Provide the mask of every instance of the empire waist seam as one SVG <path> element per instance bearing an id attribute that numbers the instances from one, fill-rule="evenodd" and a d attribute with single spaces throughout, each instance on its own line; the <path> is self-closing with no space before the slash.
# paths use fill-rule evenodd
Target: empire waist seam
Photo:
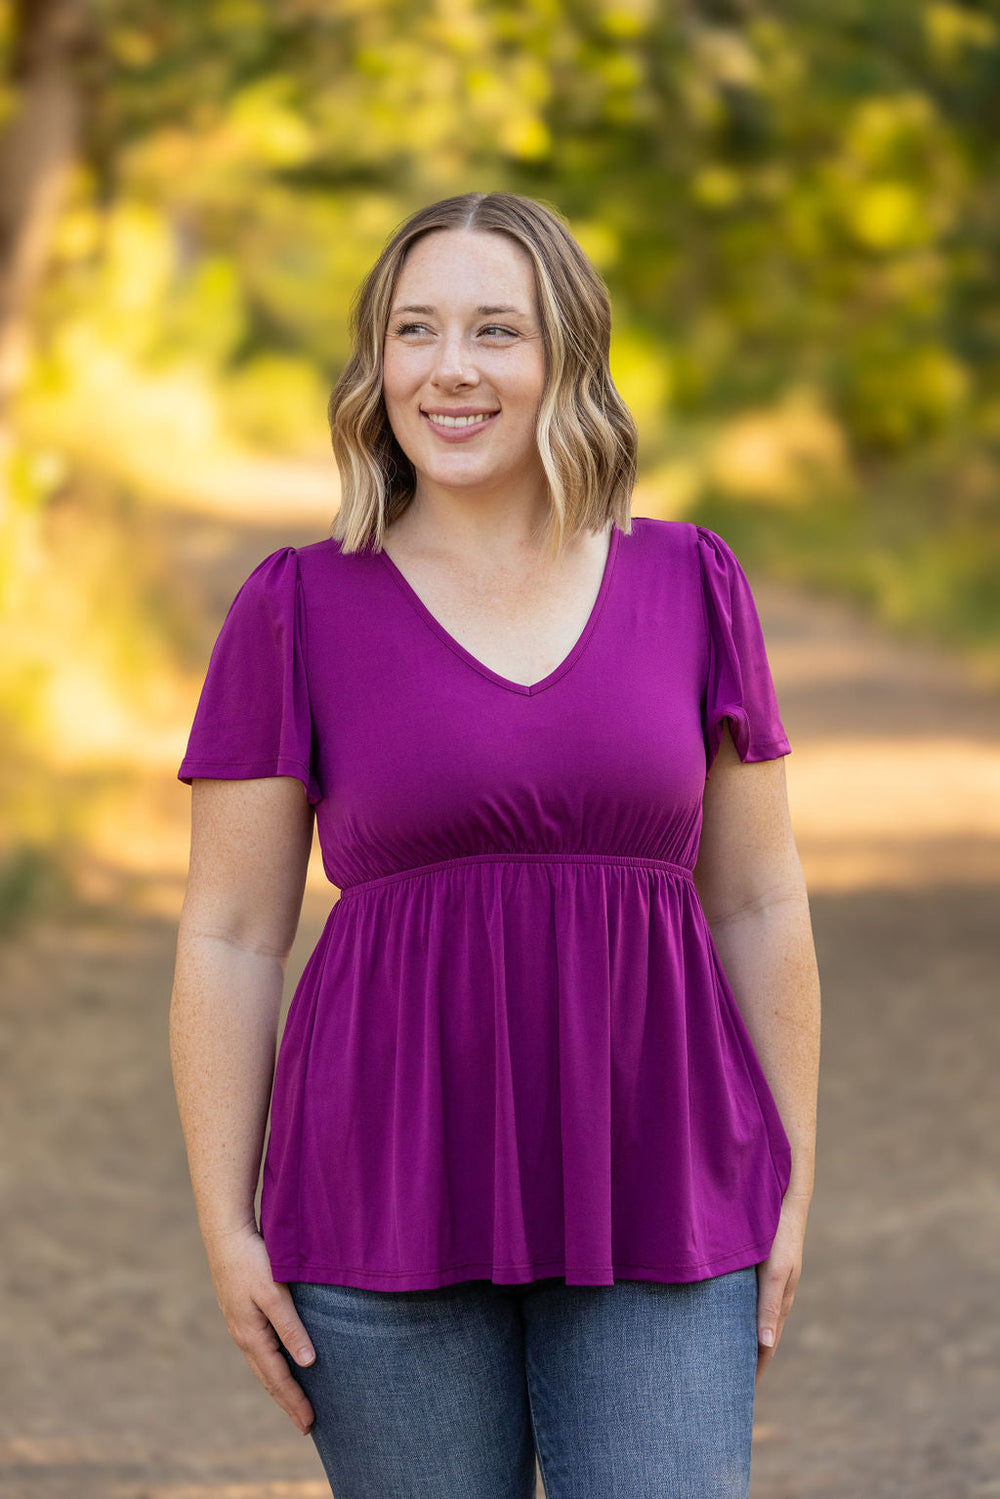
<path id="1" fill-rule="evenodd" d="M 340 900 L 398 882 L 468 865 L 488 863 L 503 863 L 592 864 L 644 869 L 675 875 L 693 882 L 693 872 L 689 867 L 668 861 L 638 856 L 577 852 L 548 853 L 544 852 L 492 852 L 451 858 L 393 872 L 387 875 L 338 887 L 341 891 Z"/>

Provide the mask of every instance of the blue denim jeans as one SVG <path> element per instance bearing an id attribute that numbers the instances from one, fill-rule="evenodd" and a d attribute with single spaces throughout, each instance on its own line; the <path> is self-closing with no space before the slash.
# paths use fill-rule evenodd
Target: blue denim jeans
<path id="1" fill-rule="evenodd" d="M 612 1286 L 573 1286 L 556 1277 L 510 1286 L 475 1279 L 436 1289 L 392 1292 L 293 1281 L 288 1288 L 318 1356 L 305 1369 L 284 1355 L 316 1412 L 311 1434 L 336 1499 L 534 1499 L 536 1453 L 547 1499 L 745 1499 L 749 1491 L 757 1345 L 757 1267 L 752 1266 L 692 1283 L 619 1280 Z"/>

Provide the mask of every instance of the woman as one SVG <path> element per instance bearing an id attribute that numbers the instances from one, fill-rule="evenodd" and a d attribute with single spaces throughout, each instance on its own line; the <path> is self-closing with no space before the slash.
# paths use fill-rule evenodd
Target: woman
<path id="1" fill-rule="evenodd" d="M 789 822 L 782 758 L 788 751 L 749 584 L 724 540 L 695 524 L 629 517 L 637 436 L 609 374 L 610 310 L 605 286 L 553 209 L 517 195 L 471 193 L 430 205 L 401 225 L 366 279 L 352 313 L 353 352 L 329 403 L 343 498 L 331 538 L 264 558 L 234 598 L 213 652 L 179 779 L 192 784 L 192 847 L 171 1014 L 172 1059 L 199 1217 L 220 1307 L 253 1372 L 303 1432 L 311 1432 L 336 1497 L 532 1495 L 536 1454 L 549 1499 L 747 1495 L 755 1380 L 773 1355 L 798 1282 L 813 1172 L 820 999 L 806 893 Z M 254 1210 L 285 965 L 300 912 L 315 815 L 327 874 L 341 892 L 292 999 L 274 1073 L 258 1233 Z"/>

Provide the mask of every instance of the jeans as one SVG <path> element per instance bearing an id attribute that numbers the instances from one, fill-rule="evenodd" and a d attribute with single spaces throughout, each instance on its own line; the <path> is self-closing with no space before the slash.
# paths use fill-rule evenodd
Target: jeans
<path id="1" fill-rule="evenodd" d="M 757 1267 L 751 1266 L 688 1284 L 619 1279 L 613 1286 L 572 1286 L 555 1277 L 512 1286 L 477 1279 L 435 1289 L 389 1292 L 296 1281 L 288 1287 L 318 1356 L 310 1367 L 284 1356 L 315 1410 L 312 1436 L 335 1499 L 534 1499 L 536 1454 L 547 1499 L 746 1499 L 749 1491 L 757 1345 Z"/>

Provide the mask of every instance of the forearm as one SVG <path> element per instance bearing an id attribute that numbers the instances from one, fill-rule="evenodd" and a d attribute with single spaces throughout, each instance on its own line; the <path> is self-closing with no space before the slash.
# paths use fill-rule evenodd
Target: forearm
<path id="1" fill-rule="evenodd" d="M 776 1104 L 792 1149 L 792 1171 L 787 1193 L 808 1200 L 813 1191 L 820 1040 L 820 985 L 806 891 L 735 914 L 711 925 L 713 940 Z"/>
<path id="2" fill-rule="evenodd" d="M 223 937 L 192 930 L 181 923 L 170 1012 L 170 1053 L 178 1106 L 200 1227 L 205 1239 L 254 1223 L 254 1205 L 272 1083 L 278 1020 L 283 989 L 285 961 L 277 954 L 251 950 Z"/>

